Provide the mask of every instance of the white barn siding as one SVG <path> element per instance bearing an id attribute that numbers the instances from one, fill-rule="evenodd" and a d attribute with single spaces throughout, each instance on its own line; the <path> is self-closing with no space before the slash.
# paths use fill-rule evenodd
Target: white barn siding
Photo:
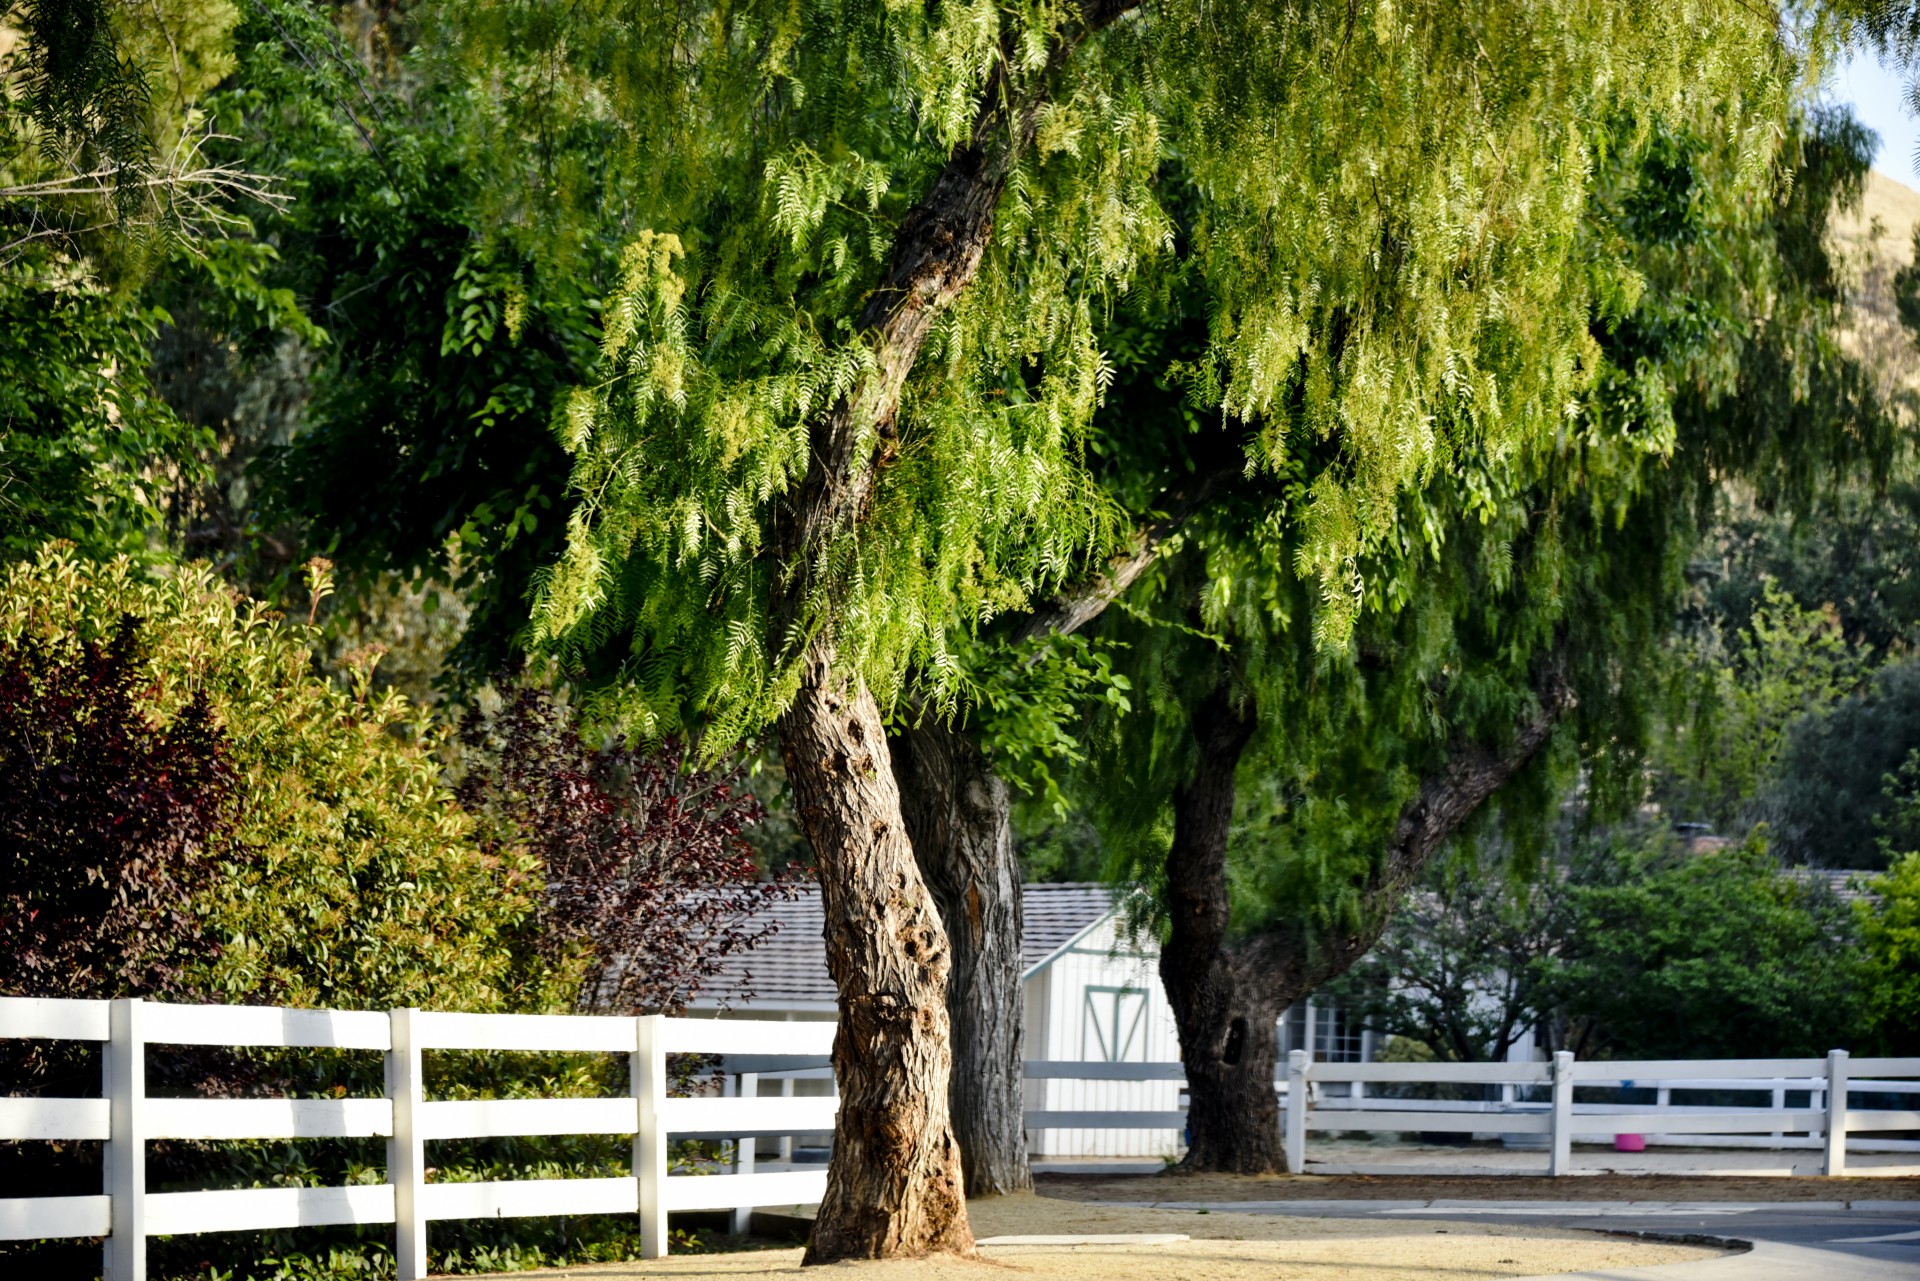
<path id="1" fill-rule="evenodd" d="M 1111 915 L 1091 928 L 1027 981 L 1028 1058 L 1054 1060 L 1178 1061 L 1178 1043 L 1154 958 L 1121 938 Z M 1171 1081 L 1138 1082 L 1048 1080 L 1027 1082 L 1029 1105 L 1037 1109 L 1075 1111 L 1136 1110 L 1174 1111 L 1179 1106 L 1180 1083 Z M 1029 1150 L 1034 1157 L 1094 1156 L 1157 1157 L 1177 1155 L 1184 1136 L 1177 1130 L 1096 1129 L 1043 1129 L 1029 1132 Z"/>

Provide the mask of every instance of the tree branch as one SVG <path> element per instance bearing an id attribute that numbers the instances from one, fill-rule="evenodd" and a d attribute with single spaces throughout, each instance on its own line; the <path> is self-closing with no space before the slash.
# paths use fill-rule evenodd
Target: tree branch
<path id="1" fill-rule="evenodd" d="M 1456 741 L 1441 768 L 1423 781 L 1417 794 L 1404 804 L 1388 842 L 1385 857 L 1376 862 L 1359 890 L 1360 922 L 1354 929 L 1317 936 L 1303 922 L 1265 933 L 1246 943 L 1250 971 L 1270 975 L 1290 991 L 1305 994 L 1346 971 L 1377 943 L 1397 907 L 1435 852 L 1495 793 L 1543 751 L 1559 722 L 1577 706 L 1577 697 L 1565 671 L 1564 657 L 1557 648 L 1536 670 L 1532 683 L 1537 707 L 1505 747 L 1494 749 L 1469 740 Z"/>
<path id="2" fill-rule="evenodd" d="M 986 83 L 968 141 L 956 149 L 924 195 L 901 219 L 886 270 L 859 317 L 858 327 L 871 341 L 873 367 L 810 429 L 811 465 L 775 535 L 787 577 L 777 585 L 773 617 L 776 649 L 788 652 L 802 639 L 789 631 L 802 617 L 820 565 L 820 552 L 863 517 L 878 470 L 895 448 L 894 422 L 907 378 L 936 319 L 973 280 L 991 237 L 998 201 L 1019 158 L 1034 140 L 1041 108 L 1072 51 L 1090 35 L 1138 6 L 1142 0 L 1085 0 L 1079 24 L 1057 37 L 1044 72 L 1030 80 L 1017 100 L 1010 95 L 1009 69 L 1016 51 L 1006 46 Z"/>
<path id="3" fill-rule="evenodd" d="M 1111 557 L 1104 566 L 1066 584 L 1039 605 L 1020 623 L 1010 640 L 1016 645 L 1050 635 L 1067 635 L 1093 621 L 1159 558 L 1171 538 L 1243 471 L 1238 459 L 1225 458 L 1166 489 L 1152 507 L 1154 514 L 1137 527 L 1129 548 Z"/>

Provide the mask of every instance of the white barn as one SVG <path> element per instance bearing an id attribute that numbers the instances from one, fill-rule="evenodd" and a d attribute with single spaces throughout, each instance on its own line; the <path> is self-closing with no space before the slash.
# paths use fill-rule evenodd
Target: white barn
<path id="1" fill-rule="evenodd" d="M 1027 1059 L 1052 1061 L 1178 1062 L 1178 1038 L 1157 970 L 1157 939 L 1131 935 L 1110 887 L 1096 883 L 1025 885 L 1023 957 Z M 809 887 L 795 900 L 771 904 L 765 912 L 781 926 L 773 937 L 749 953 L 732 957 L 689 1008 L 689 1014 L 830 1021 L 836 1016 L 835 991 L 825 961 L 822 914 L 817 888 Z M 1025 1083 L 1029 1111 L 1175 1111 L 1181 1106 L 1179 1081 L 1029 1080 Z M 1153 1158 L 1177 1156 L 1183 1137 L 1177 1129 L 1047 1129 L 1029 1132 L 1029 1150 L 1035 1160 L 1090 1157 Z M 1336 1011 L 1306 1002 L 1282 1020 L 1282 1049 L 1309 1048 L 1322 1062 L 1371 1059 L 1371 1034 L 1346 1026 Z M 805 1093 L 828 1089 L 827 1082 L 802 1080 L 783 1087 Z"/>

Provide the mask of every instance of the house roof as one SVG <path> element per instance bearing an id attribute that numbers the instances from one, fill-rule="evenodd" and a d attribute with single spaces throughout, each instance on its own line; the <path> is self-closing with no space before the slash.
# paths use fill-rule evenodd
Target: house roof
<path id="1" fill-rule="evenodd" d="M 779 929 L 754 949 L 728 957 L 718 975 L 706 983 L 692 1007 L 712 1009 L 724 1003 L 741 1008 L 764 1007 L 829 1010 L 835 1007 L 836 992 L 827 968 L 823 938 L 824 920 L 818 886 L 808 886 L 795 898 L 768 904 L 752 918 L 754 923 L 777 922 Z M 1112 889 L 1100 884 L 1062 883 L 1023 886 L 1024 931 L 1022 953 L 1023 978 L 1042 968 L 1115 909 Z M 739 999 L 738 992 L 751 992 L 751 998 Z"/>

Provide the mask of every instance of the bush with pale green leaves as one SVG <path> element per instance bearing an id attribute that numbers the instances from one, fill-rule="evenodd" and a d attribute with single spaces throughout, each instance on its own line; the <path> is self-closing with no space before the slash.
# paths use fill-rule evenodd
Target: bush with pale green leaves
<path id="1" fill-rule="evenodd" d="M 438 733 L 403 696 L 371 691 L 372 654 L 362 656 L 342 687 L 315 670 L 311 629 L 236 594 L 204 566 L 143 567 L 126 558 L 91 562 L 57 541 L 0 572 L 0 647 L 29 640 L 76 656 L 86 642 L 107 640 L 126 615 L 138 619 L 149 716 L 168 723 L 200 691 L 225 737 L 241 795 L 232 838 L 206 854 L 220 863 L 194 908 L 218 949 L 187 985 L 216 1001 L 379 1009 L 402 1004 L 478 1010 L 544 1007 L 568 991 L 566 973 L 538 974 L 525 961 L 536 922 L 539 878 L 533 857 L 509 845 L 484 853 L 443 782 Z"/>

